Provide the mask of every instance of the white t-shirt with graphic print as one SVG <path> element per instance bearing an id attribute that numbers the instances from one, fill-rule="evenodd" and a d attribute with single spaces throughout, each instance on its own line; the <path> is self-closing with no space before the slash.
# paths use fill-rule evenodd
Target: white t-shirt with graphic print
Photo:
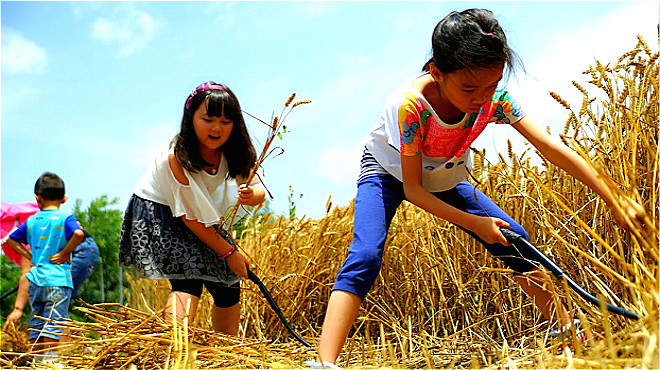
<path id="1" fill-rule="evenodd" d="M 472 165 L 469 147 L 489 123 L 514 123 L 524 117 L 522 109 L 506 90 L 496 90 L 491 100 L 482 107 L 479 113 L 466 114 L 460 122 L 453 124 L 448 124 L 442 121 L 422 94 L 413 87 L 413 82 L 424 74 L 418 74 L 408 78 L 396 89 L 388 97 L 380 117 L 365 139 L 366 148 L 383 168 L 387 172 L 402 181 L 401 155 L 411 156 L 422 155 L 422 183 L 425 189 L 434 192 L 449 190 L 465 178 Z"/>

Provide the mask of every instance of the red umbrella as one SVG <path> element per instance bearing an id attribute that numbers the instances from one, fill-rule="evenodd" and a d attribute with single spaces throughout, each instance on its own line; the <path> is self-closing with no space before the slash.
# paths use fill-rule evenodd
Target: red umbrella
<path id="1" fill-rule="evenodd" d="M 6 241 L 10 233 L 21 224 L 26 221 L 28 217 L 38 212 L 39 208 L 35 200 L 30 202 L 22 202 L 13 204 L 4 202 L 1 202 L 1 231 L 0 236 L 2 239 L 2 249 L 5 255 L 13 262 L 20 265 L 22 256 L 13 250 Z"/>

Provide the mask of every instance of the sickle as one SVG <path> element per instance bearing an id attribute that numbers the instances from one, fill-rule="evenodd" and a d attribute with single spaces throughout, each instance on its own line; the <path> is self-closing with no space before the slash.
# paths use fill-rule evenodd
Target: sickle
<path id="1" fill-rule="evenodd" d="M 282 313 L 279 307 L 274 300 L 262 282 L 252 271 L 248 269 L 248 278 L 258 286 L 263 295 L 266 299 L 273 310 L 277 315 L 282 323 L 289 332 L 297 340 L 305 346 L 311 349 L 313 346 L 307 342 L 294 331 Z"/>
<path id="2" fill-rule="evenodd" d="M 563 270 L 533 245 L 520 235 L 510 229 L 504 228 L 499 229 L 507 240 L 519 248 L 524 249 L 531 253 L 535 257 L 536 261 L 541 263 L 546 268 L 553 273 L 556 277 L 560 279 L 564 278 L 569 286 L 580 296 L 589 302 L 599 307 L 603 302 L 583 289 L 567 276 Z M 637 320 L 641 317 L 635 313 L 613 305 L 607 302 L 604 302 L 609 312 L 623 316 L 633 320 Z"/>
<path id="3" fill-rule="evenodd" d="M 248 279 L 255 283 L 259 288 L 262 294 L 266 299 L 271 307 L 285 327 L 294 337 L 297 340 L 305 346 L 309 348 L 313 348 L 313 346 L 307 342 L 294 331 L 282 313 L 281 310 L 272 297 L 263 283 L 248 267 L 247 272 Z M 230 246 L 237 247 L 237 245 L 233 239 L 223 227 L 216 225 L 213 226 L 218 233 Z"/>

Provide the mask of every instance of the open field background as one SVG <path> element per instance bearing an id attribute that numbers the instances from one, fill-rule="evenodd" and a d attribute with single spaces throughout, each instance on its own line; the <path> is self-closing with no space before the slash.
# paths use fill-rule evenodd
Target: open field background
<path id="1" fill-rule="evenodd" d="M 592 338 L 581 343 L 571 335 L 561 340 L 549 340 L 541 316 L 512 279 L 512 274 L 461 230 L 409 204 L 402 205 L 393 221 L 379 279 L 367 297 L 338 364 L 345 368 L 658 368 L 658 290 L 658 55 L 640 39 L 636 47 L 618 60 L 590 66 L 585 75 L 591 80 L 584 86 L 573 83 L 583 94 L 583 100 L 566 102 L 559 95 L 554 98 L 568 110 L 564 132 L 552 132 L 586 157 L 597 172 L 611 177 L 610 188 L 624 203 L 629 196 L 646 209 L 644 221 L 629 220 L 634 231 L 628 233 L 615 224 L 605 204 L 583 185 L 538 157 L 533 148 L 514 153 L 511 146 L 498 163 L 486 162 L 484 154 L 476 151 L 473 174 L 481 189 L 528 230 L 532 241 L 586 290 L 643 316 L 638 322 L 614 316 L 588 304 L 559 282 L 555 288 Z M 64 364 L 72 367 L 145 369 L 168 368 L 299 368 L 316 353 L 299 345 L 285 330 L 254 284 L 244 281 L 241 333 L 237 339 L 210 333 L 209 298 L 205 293 L 193 325 L 173 325 L 159 316 L 169 291 L 168 283 L 133 279 L 127 306 L 99 305 L 81 308 L 89 314 L 90 322 L 73 322 L 71 344 L 62 350 Z M 313 345 L 317 343 L 332 283 L 352 238 L 352 207 L 333 208 L 329 199 L 326 216 L 317 220 L 262 216 L 248 220 L 249 227 L 236 239 L 253 264 L 253 271 L 261 278 L 297 332 Z M 3 333 L 2 368 L 25 366 L 20 333 Z"/>

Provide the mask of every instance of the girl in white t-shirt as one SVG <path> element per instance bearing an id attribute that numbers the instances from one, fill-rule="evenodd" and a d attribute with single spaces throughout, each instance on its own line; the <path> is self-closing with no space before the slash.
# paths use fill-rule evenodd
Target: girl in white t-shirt
<path id="1" fill-rule="evenodd" d="M 500 231 L 500 227 L 510 228 L 527 238 L 525 230 L 489 199 L 465 179 L 471 164 L 469 146 L 489 123 L 507 124 L 517 130 L 550 161 L 590 187 L 609 205 L 617 222 L 625 227 L 624 218 L 602 183 L 579 155 L 549 135 L 524 113 L 507 91 L 497 89 L 505 71 L 511 71 L 517 58 L 508 46 L 504 32 L 490 10 L 470 9 L 460 12 L 452 12 L 438 23 L 432 35 L 433 56 L 425 65 L 422 73 L 410 77 L 389 96 L 379 120 L 367 136 L 355 202 L 354 239 L 348 250 L 348 257 L 338 273 L 330 298 L 320 340 L 318 362 L 307 362 L 312 367 L 334 367 L 362 301 L 378 275 L 390 222 L 403 199 L 435 215 L 456 224 L 484 245 L 489 252 L 517 272 L 516 279 L 551 324 L 561 320 L 562 325 L 569 323 L 569 315 L 563 306 L 555 307 L 553 292 L 545 288 L 550 283 L 548 275 L 540 269 L 532 257 L 524 255 L 510 245 Z M 636 217 L 635 208 L 631 205 L 622 211 Z"/>
<path id="2" fill-rule="evenodd" d="M 172 287 L 166 312 L 174 314 L 182 321 L 187 314 L 190 322 L 194 319 L 199 299 L 204 285 L 213 297 L 212 325 L 215 330 L 235 335 L 238 331 L 240 311 L 239 277 L 247 278 L 247 263 L 226 231 L 218 227 L 226 213 L 237 201 L 243 205 L 255 206 L 265 200 L 265 190 L 258 181 L 245 185 L 245 180 L 256 161 L 256 153 L 247 130 L 238 99 L 227 86 L 210 81 L 198 86 L 186 99 L 180 131 L 175 137 L 167 150 L 162 151 L 140 179 L 127 207 L 122 228 L 119 257 L 120 265 L 135 268 L 141 277 L 170 280 Z"/>

